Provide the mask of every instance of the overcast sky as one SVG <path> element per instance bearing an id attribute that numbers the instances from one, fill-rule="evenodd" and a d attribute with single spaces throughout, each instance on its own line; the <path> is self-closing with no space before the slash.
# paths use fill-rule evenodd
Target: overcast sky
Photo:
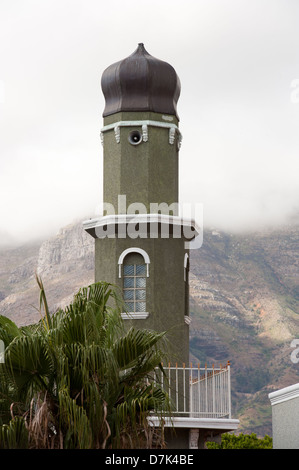
<path id="1" fill-rule="evenodd" d="M 299 0 L 137 0 L 0 0 L 0 244 L 10 240 L 18 243 L 38 237 L 46 237 L 76 219 L 96 216 L 102 197 L 102 147 L 100 141 L 104 103 L 100 85 L 101 74 L 107 66 L 130 55 L 141 41 L 150 54 L 173 65 L 180 77 L 182 89 L 178 107 L 183 142 L 180 154 L 180 201 L 187 203 L 203 203 L 205 224 L 228 229 L 261 227 L 265 224 L 277 225 L 293 220 L 299 211 Z"/>

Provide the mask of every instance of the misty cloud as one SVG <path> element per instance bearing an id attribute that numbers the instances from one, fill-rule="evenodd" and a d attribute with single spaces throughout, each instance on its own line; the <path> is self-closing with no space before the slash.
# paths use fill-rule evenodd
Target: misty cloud
<path id="1" fill-rule="evenodd" d="M 299 78 L 299 5 L 295 0 L 279 1 L 188 0 L 183 4 L 177 0 L 160 2 L 120 1 L 109 2 L 69 0 L 2 0 L 0 7 L 0 133 L 0 198 L 1 202 L 0 237 L 3 241 L 10 237 L 17 242 L 51 234 L 75 219 L 94 216 L 102 196 L 102 149 L 99 137 L 104 103 L 100 85 L 101 74 L 107 66 L 131 54 L 142 41 L 149 53 L 172 64 L 181 79 L 182 91 L 178 106 L 183 141 L 180 156 L 180 201 L 204 203 L 204 223 L 230 229 L 286 223 L 299 212 L 298 158 L 299 142 L 299 103 L 292 99 L 292 83 Z"/>

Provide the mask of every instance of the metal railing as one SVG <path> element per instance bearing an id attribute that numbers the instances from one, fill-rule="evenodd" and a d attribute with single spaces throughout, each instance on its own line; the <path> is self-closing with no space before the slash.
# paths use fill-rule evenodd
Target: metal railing
<path id="1" fill-rule="evenodd" d="M 158 369 L 156 369 L 154 378 L 155 382 L 160 384 L 164 390 L 168 393 L 172 406 L 174 415 L 203 418 L 231 418 L 231 399 L 230 376 L 230 364 L 229 362 L 224 366 L 207 368 L 207 366 L 201 368 L 199 364 L 195 367 L 177 366 L 171 367 L 169 363 L 168 367 L 163 366 L 164 374 Z"/>

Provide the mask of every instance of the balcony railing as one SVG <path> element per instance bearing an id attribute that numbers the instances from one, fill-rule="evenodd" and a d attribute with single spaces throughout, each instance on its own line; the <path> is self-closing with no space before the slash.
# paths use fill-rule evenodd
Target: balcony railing
<path id="1" fill-rule="evenodd" d="M 192 366 L 188 367 L 171 367 L 169 363 L 168 367 L 163 366 L 164 374 L 158 369 L 155 370 L 155 375 L 154 380 L 160 384 L 168 394 L 172 404 L 173 412 L 174 416 L 183 416 L 203 418 L 231 418 L 231 399 L 230 376 L 230 364 L 229 362 L 224 366 L 208 368 L 206 365 L 203 369 L 198 364 L 197 368 Z"/>

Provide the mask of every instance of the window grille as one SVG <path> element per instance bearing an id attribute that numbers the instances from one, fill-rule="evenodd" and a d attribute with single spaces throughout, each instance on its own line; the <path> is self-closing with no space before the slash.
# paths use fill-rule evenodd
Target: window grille
<path id="1" fill-rule="evenodd" d="M 123 290 L 124 298 L 128 313 L 137 313 L 146 312 L 146 281 L 147 271 L 146 264 L 124 264 L 123 269 Z"/>

